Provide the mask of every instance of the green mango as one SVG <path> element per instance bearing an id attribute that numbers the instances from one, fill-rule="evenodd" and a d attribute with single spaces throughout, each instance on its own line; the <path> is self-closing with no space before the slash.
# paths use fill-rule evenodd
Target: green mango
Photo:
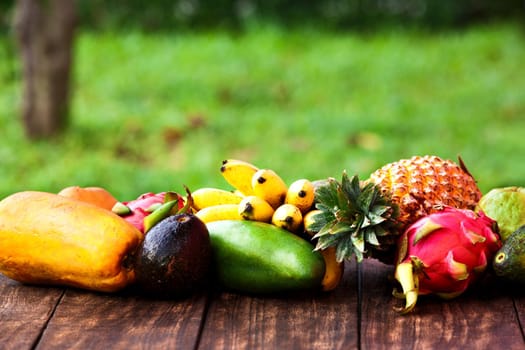
<path id="1" fill-rule="evenodd" d="M 525 224 L 515 231 L 511 233 L 496 254 L 493 261 L 493 266 L 495 274 L 512 282 L 525 283 Z"/>
<path id="2" fill-rule="evenodd" d="M 309 242 L 283 229 L 267 223 L 244 220 L 224 220 L 207 223 L 207 227 L 210 235 L 212 250 L 212 266 L 215 270 L 218 281 L 226 288 L 240 292 L 255 293 L 275 293 L 320 288 L 325 271 L 325 263 L 322 254 L 314 250 L 314 246 Z"/>

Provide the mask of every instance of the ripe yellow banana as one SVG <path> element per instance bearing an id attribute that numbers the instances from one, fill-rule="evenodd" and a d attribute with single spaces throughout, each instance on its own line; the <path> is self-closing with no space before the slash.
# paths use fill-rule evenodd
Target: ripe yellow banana
<path id="1" fill-rule="evenodd" d="M 308 212 L 311 208 L 314 202 L 315 193 L 315 189 L 313 183 L 306 179 L 301 179 L 294 181 L 289 187 L 285 199 L 285 203 L 294 205 L 298 207 L 303 215 Z"/>
<path id="2" fill-rule="evenodd" d="M 314 217 L 315 215 L 323 213 L 322 212 L 322 211 L 318 209 L 314 209 L 307 212 L 303 217 L 303 223 L 305 232 L 309 235 L 313 237 L 317 232 L 311 228 L 314 222 L 315 222 Z"/>
<path id="3" fill-rule="evenodd" d="M 301 227 L 303 220 L 301 212 L 297 207 L 291 204 L 283 204 L 276 209 L 272 217 L 271 221 L 273 225 L 283 228 L 291 232 L 297 232 Z"/>
<path id="4" fill-rule="evenodd" d="M 240 191 L 236 189 L 232 192 L 235 194 L 241 197 L 242 197 L 246 196 Z"/>
<path id="5" fill-rule="evenodd" d="M 240 160 L 234 159 L 228 159 L 223 161 L 220 170 L 222 175 L 226 181 L 236 189 L 240 191 L 243 195 L 252 195 L 254 194 L 251 183 L 252 178 L 259 169 L 254 165 L 248 162 Z"/>
<path id="6" fill-rule="evenodd" d="M 197 211 L 207 207 L 223 204 L 239 204 L 243 198 L 243 197 L 235 193 L 226 190 L 215 188 L 206 187 L 204 188 L 200 188 L 193 192 L 191 195 L 193 199 L 193 206 Z"/>
<path id="7" fill-rule="evenodd" d="M 256 196 L 246 196 L 240 203 L 238 207 L 239 215 L 243 218 L 247 220 L 259 221 L 264 222 L 270 222 L 274 213 L 274 210 L 271 205 L 261 198 Z"/>
<path id="8" fill-rule="evenodd" d="M 205 223 L 222 220 L 241 220 L 242 218 L 238 212 L 238 204 L 219 204 L 221 205 L 210 206 L 202 209 L 198 211 L 195 215 L 201 220 Z"/>
<path id="9" fill-rule="evenodd" d="M 321 255 L 322 254 L 325 261 L 325 274 L 321 283 L 321 287 L 323 291 L 330 291 L 336 288 L 342 280 L 344 272 L 344 262 L 338 262 L 336 259 L 336 247 L 329 247 L 321 251 Z"/>
<path id="10" fill-rule="evenodd" d="M 284 202 L 288 188 L 283 180 L 275 171 L 268 169 L 259 169 L 253 176 L 251 182 L 254 194 L 266 201 L 275 209 L 284 203 Z"/>

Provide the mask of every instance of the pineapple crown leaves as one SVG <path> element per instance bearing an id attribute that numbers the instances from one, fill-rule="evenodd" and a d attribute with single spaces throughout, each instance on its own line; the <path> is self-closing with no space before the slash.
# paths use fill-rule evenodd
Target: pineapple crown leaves
<path id="1" fill-rule="evenodd" d="M 332 246 L 336 246 L 336 256 L 338 261 L 342 261 L 355 255 L 358 262 L 369 256 L 371 246 L 381 251 L 380 237 L 389 235 L 395 224 L 395 219 L 398 214 L 398 208 L 389 199 L 382 195 L 379 187 L 371 182 L 361 183 L 357 175 L 350 179 L 344 170 L 341 182 L 331 178 L 316 190 L 316 206 L 321 212 L 314 217 L 314 222 L 311 227 L 317 234 L 313 237 L 317 239 L 315 250 L 322 250 Z"/>

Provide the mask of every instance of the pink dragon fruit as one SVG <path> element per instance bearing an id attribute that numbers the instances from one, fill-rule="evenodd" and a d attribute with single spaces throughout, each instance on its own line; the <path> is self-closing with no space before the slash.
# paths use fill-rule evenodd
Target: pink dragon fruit
<path id="1" fill-rule="evenodd" d="M 123 204 L 126 210 L 119 213 L 124 219 L 132 224 L 143 233 L 145 232 L 144 219 L 152 213 L 156 209 L 166 202 L 168 200 L 178 199 L 177 205 L 177 209 L 180 209 L 184 207 L 184 201 L 182 197 L 174 192 L 166 192 L 156 193 L 149 192 L 141 195 L 135 200 L 119 203 Z M 167 193 L 169 198 L 166 197 Z M 118 209 L 113 211 L 119 211 Z"/>
<path id="2" fill-rule="evenodd" d="M 496 222 L 481 212 L 476 212 L 469 210 L 444 207 L 442 210 L 424 217 L 412 224 L 401 236 L 398 246 L 395 276 L 403 290 L 403 294 L 394 290 L 394 296 L 406 299 L 406 305 L 398 311 L 402 313 L 410 312 L 415 307 L 418 295 L 435 294 L 446 299 L 453 298 L 463 293 L 486 269 L 488 263 L 502 244 L 497 228 Z"/>

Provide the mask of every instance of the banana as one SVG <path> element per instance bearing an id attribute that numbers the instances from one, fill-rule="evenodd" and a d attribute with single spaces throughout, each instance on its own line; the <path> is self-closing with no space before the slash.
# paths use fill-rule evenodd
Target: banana
<path id="1" fill-rule="evenodd" d="M 311 208 L 314 202 L 315 192 L 314 186 L 312 182 L 306 179 L 301 179 L 294 181 L 289 187 L 285 199 L 285 203 L 294 205 L 298 207 L 303 215 L 308 212 Z"/>
<path id="2" fill-rule="evenodd" d="M 285 229 L 291 232 L 297 232 L 301 226 L 303 219 L 301 212 L 297 207 L 291 204 L 283 204 L 276 209 L 272 217 L 271 221 L 274 225 Z"/>
<path id="3" fill-rule="evenodd" d="M 223 204 L 239 204 L 243 198 L 243 197 L 235 193 L 226 190 L 215 188 L 206 187 L 204 188 L 200 188 L 191 194 L 193 199 L 193 206 L 197 211 L 207 207 Z"/>
<path id="4" fill-rule="evenodd" d="M 239 215 L 243 218 L 247 220 L 266 222 L 270 222 L 274 213 L 274 209 L 271 205 L 261 198 L 256 196 L 246 196 L 240 203 L 238 207 Z"/>
<path id="5" fill-rule="evenodd" d="M 338 262 L 336 259 L 336 247 L 329 247 L 321 251 L 321 255 L 322 254 L 325 261 L 325 274 L 321 283 L 321 289 L 324 291 L 330 291 L 334 289 L 338 286 L 342 279 L 344 271 L 344 262 Z"/>
<path id="6" fill-rule="evenodd" d="M 211 206 L 204 208 L 200 210 L 195 214 L 199 219 L 205 223 L 222 220 L 242 220 L 242 218 L 238 212 L 238 204 L 221 204 L 219 205 Z"/>
<path id="7" fill-rule="evenodd" d="M 252 188 L 251 181 L 254 175 L 259 169 L 254 165 L 248 162 L 240 160 L 234 159 L 228 159 L 223 161 L 221 166 L 220 171 L 225 180 L 236 189 L 245 195 L 253 195 L 254 193 Z"/>
<path id="8" fill-rule="evenodd" d="M 286 195 L 288 189 L 286 184 L 280 176 L 275 171 L 268 169 L 259 169 L 253 176 L 251 182 L 254 194 L 266 201 L 275 209 L 284 203 Z"/>
<path id="9" fill-rule="evenodd" d="M 317 232 L 317 231 L 312 229 L 312 225 L 315 223 L 314 217 L 317 213 L 318 214 L 322 213 L 322 211 L 318 209 L 314 209 L 309 211 L 304 215 L 303 220 L 304 229 L 307 234 L 313 237 Z"/>
<path id="10" fill-rule="evenodd" d="M 246 196 L 240 191 L 236 189 L 232 192 L 235 194 L 241 197 L 242 197 Z"/>

